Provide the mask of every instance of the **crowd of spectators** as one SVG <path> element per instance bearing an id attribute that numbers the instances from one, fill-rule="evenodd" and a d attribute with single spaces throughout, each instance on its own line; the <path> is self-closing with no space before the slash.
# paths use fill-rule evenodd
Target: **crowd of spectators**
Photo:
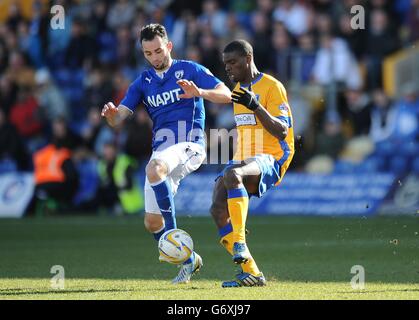
<path id="1" fill-rule="evenodd" d="M 0 22 L 0 158 L 5 164 L 10 159 L 19 170 L 32 170 L 32 153 L 52 140 L 52 124 L 56 121 L 66 121 L 68 134 L 63 144 L 73 149 L 82 149 L 85 157 L 100 157 L 104 146 L 111 141 L 120 150 L 144 162 L 150 156 L 151 124 L 146 111 L 141 107 L 121 130 L 110 129 L 100 117 L 100 110 L 106 102 L 113 101 L 117 106 L 129 85 L 147 65 L 138 42 L 140 27 L 154 21 L 165 25 L 174 44 L 173 57 L 194 60 L 204 65 L 231 87 L 225 72 L 221 57 L 222 48 L 231 40 L 241 38 L 249 40 L 254 48 L 254 58 L 259 69 L 280 79 L 287 89 L 294 116 L 296 143 L 296 155 L 291 169 L 304 170 L 309 161 L 319 155 L 325 155 L 335 160 L 343 153 L 348 140 L 362 136 L 378 146 L 390 140 L 407 139 L 417 147 L 419 107 L 418 89 L 412 85 L 405 87 L 402 98 L 392 99 L 383 90 L 382 62 L 384 58 L 398 50 L 412 46 L 419 40 L 419 0 L 342 0 L 231 0 L 227 1 L 207 0 L 186 1 L 153 0 L 62 0 L 48 1 L 32 0 L 29 16 L 25 16 L 17 1 L 11 1 L 4 21 Z M 234 128 L 231 107 L 207 103 L 207 128 Z M 65 8 L 65 29 L 51 29 L 50 24 L 52 16 L 50 9 L 55 4 Z M 351 7 L 361 4 L 365 10 L 365 29 L 353 29 Z M 336 90 L 331 93 L 327 88 L 332 85 Z"/>

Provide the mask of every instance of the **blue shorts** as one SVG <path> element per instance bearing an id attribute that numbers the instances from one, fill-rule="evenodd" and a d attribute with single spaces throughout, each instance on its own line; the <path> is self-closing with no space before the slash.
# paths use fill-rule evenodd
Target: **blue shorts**
<path id="1" fill-rule="evenodd" d="M 266 191 L 275 186 L 281 177 L 281 170 L 280 166 L 278 162 L 272 155 L 268 154 L 261 154 L 250 158 L 246 161 L 253 159 L 257 162 L 261 172 L 261 177 L 259 182 L 258 193 L 253 194 L 249 194 L 249 196 L 256 196 L 260 198 Z M 227 170 L 234 167 L 238 164 L 244 163 L 241 161 L 230 160 L 226 165 L 222 172 L 219 173 L 215 180 L 217 180 L 224 175 Z"/>

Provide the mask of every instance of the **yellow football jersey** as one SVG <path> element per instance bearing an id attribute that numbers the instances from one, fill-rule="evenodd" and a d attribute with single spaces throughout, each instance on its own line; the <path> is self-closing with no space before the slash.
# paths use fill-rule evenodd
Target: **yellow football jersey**
<path id="1" fill-rule="evenodd" d="M 233 160 L 244 160 L 259 154 L 270 154 L 277 160 L 281 167 L 281 178 L 284 175 L 294 154 L 294 138 L 292 113 L 287 98 L 286 90 L 280 81 L 269 75 L 261 73 L 251 84 L 251 90 L 256 96 L 259 102 L 272 116 L 277 118 L 287 124 L 288 128 L 288 133 L 286 139 L 281 141 L 270 134 L 262 125 L 254 113 L 243 105 L 234 103 L 234 114 L 237 131 L 237 143 L 234 155 Z M 234 90 L 239 90 L 241 83 L 237 83 Z"/>

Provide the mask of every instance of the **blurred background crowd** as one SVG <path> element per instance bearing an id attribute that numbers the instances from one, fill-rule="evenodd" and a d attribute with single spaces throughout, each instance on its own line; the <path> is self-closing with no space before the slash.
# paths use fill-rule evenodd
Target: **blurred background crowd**
<path id="1" fill-rule="evenodd" d="M 165 26 L 174 45 L 173 58 L 194 60 L 209 68 L 216 76 L 232 87 L 225 73 L 220 53 L 227 43 L 236 38 L 247 39 L 253 45 L 255 61 L 259 69 L 278 78 L 286 87 L 294 117 L 296 152 L 291 170 L 317 173 L 383 171 L 419 171 L 419 83 L 409 79 L 396 91 L 389 90 L 385 83 L 391 82 L 384 68 L 385 59 L 402 50 L 419 50 L 419 0 L 342 0 L 231 0 L 227 1 L 207 0 L 157 0 L 153 1 L 133 0 L 88 0 L 22 1 L 4 0 L 0 5 L 0 172 L 36 170 L 35 154 L 48 144 L 70 151 L 61 158 L 67 165 L 68 176 L 79 176 L 68 189 L 76 196 L 79 186 L 88 189 L 98 160 L 106 164 L 99 172 L 100 197 L 88 204 L 89 208 L 108 200 L 113 207 L 112 196 L 105 196 L 109 190 L 129 190 L 132 186 L 131 175 L 140 170 L 150 155 L 151 124 L 145 109 L 141 107 L 120 131 L 109 128 L 99 114 L 104 104 L 112 100 L 117 106 L 129 85 L 147 66 L 138 42 L 140 28 L 147 23 L 158 22 Z M 235 128 L 232 108 L 206 102 L 207 128 Z M 55 4 L 65 8 L 65 28 L 53 30 L 50 26 L 52 15 L 50 9 Z M 353 29 L 351 7 L 361 4 L 365 11 L 365 29 Z M 109 165 L 121 154 L 136 160 L 120 162 L 128 181 L 119 181 Z M 219 170 L 217 166 L 205 166 L 200 170 Z M 42 185 L 44 178 L 41 173 L 38 183 Z M 412 66 L 404 72 L 416 72 Z M 415 66 L 419 72 L 419 61 Z"/>

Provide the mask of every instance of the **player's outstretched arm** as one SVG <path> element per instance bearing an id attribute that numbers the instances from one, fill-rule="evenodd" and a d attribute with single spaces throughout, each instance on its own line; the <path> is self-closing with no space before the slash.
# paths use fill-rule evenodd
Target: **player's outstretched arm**
<path id="1" fill-rule="evenodd" d="M 109 103 L 105 104 L 102 110 L 101 115 L 106 118 L 107 123 L 112 127 L 116 128 L 116 127 L 120 126 L 125 119 L 132 113 L 128 108 L 121 106 L 117 107 L 112 103 L 114 102 L 107 102 Z"/>
<path id="2" fill-rule="evenodd" d="M 231 103 L 231 92 L 225 84 L 223 83 L 218 84 L 214 89 L 204 89 L 198 88 L 196 84 L 192 81 L 187 80 L 183 79 L 176 82 L 181 87 L 184 92 L 185 93 L 178 96 L 185 99 L 196 97 L 201 97 L 212 102 L 217 103 Z"/>

